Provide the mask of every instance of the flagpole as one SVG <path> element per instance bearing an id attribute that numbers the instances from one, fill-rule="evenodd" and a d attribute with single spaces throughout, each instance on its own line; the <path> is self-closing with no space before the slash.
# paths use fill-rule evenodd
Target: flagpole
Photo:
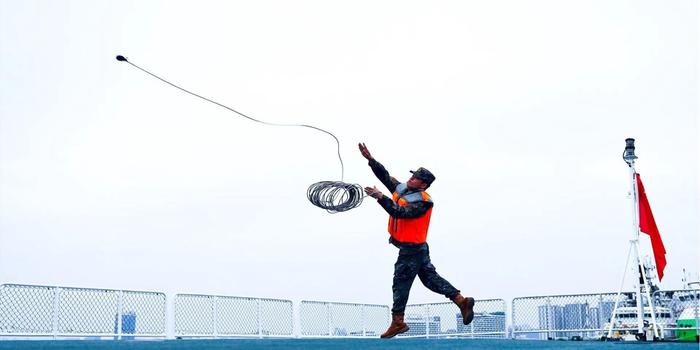
<path id="1" fill-rule="evenodd" d="M 636 182 L 636 178 L 635 161 L 638 157 L 634 153 L 635 148 L 634 143 L 634 139 L 629 138 L 625 140 L 626 144 L 625 150 L 623 154 L 623 158 L 629 167 L 629 174 L 631 181 L 632 210 L 633 216 L 633 221 L 632 225 L 633 229 L 633 239 L 629 242 L 633 245 L 634 254 L 637 264 L 637 268 L 642 277 L 644 274 L 644 267 L 639 256 L 639 235 L 638 190 Z M 634 279 L 637 304 L 637 316 L 638 333 L 643 334 L 643 315 L 644 317 L 641 289 L 639 278 Z"/>
<path id="2" fill-rule="evenodd" d="M 637 183 L 637 175 L 635 167 L 635 161 L 638 157 L 634 153 L 635 148 L 634 143 L 635 139 L 629 138 L 625 140 L 626 144 L 625 150 L 622 157 L 629 166 L 629 170 L 631 182 L 632 205 L 633 217 L 633 238 L 630 242 L 634 247 L 635 258 L 637 262 L 637 267 L 642 278 L 635 279 L 635 290 L 637 298 L 637 316 L 638 333 L 643 335 L 644 329 L 644 314 L 642 294 L 642 286 L 648 301 L 655 336 L 659 337 L 658 327 L 656 325 L 656 321 L 655 312 L 649 289 L 649 282 L 646 273 L 646 269 L 640 256 L 639 247 L 639 235 L 640 231 L 639 218 L 639 191 Z"/>
<path id="3" fill-rule="evenodd" d="M 643 264 L 639 256 L 639 231 L 638 202 L 638 189 L 636 183 L 636 172 L 634 166 L 634 159 L 638 158 L 634 154 L 633 139 L 627 139 L 628 145 L 630 144 L 628 140 L 632 140 L 632 156 L 635 157 L 628 162 L 630 175 L 632 182 L 632 201 L 633 223 L 633 238 L 630 242 L 634 247 L 634 252 L 638 272 L 643 277 L 645 275 Z M 641 291 L 641 283 L 637 277 L 635 280 L 635 290 L 637 298 L 637 315 L 638 333 L 643 334 L 643 318 L 644 314 L 643 309 L 643 303 Z M 627 152 L 628 148 L 624 151 Z"/>

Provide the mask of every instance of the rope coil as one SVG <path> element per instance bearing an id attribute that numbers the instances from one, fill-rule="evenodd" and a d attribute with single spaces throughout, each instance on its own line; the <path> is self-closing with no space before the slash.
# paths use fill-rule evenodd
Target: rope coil
<path id="1" fill-rule="evenodd" d="M 349 210 L 358 207 L 362 202 L 364 197 L 362 185 L 356 184 L 351 184 L 335 181 L 323 181 L 312 184 L 307 191 L 307 199 L 314 205 L 324 209 L 332 214 Z"/>

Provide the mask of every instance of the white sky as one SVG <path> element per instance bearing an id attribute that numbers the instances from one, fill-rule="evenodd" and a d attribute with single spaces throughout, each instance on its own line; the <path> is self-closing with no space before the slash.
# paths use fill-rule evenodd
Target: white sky
<path id="1" fill-rule="evenodd" d="M 680 289 L 683 267 L 697 275 L 699 258 L 698 185 L 698 3 L 694 1 L 455 1 L 451 2 L 379 1 L 0 1 L 0 283 L 20 283 L 390 304 L 395 248 L 387 244 L 386 213 L 371 199 L 349 212 L 333 215 L 311 205 L 305 198 L 307 186 L 320 180 L 339 180 L 340 168 L 333 139 L 310 129 L 272 127 L 254 123 L 166 85 L 114 58 L 117 54 L 188 89 L 268 122 L 313 124 L 340 137 L 346 182 L 380 186 L 355 146 L 362 140 L 396 178 L 407 180 L 409 170 L 424 165 L 438 176 L 429 192 L 436 202 L 428 240 L 437 271 L 468 295 L 484 298 L 618 291 L 632 232 L 628 170 L 621 158 L 625 137 L 637 138 L 638 166 L 668 253 L 663 289 Z M 416 281 L 409 303 L 444 301 Z M 642 235 L 642 251 L 651 252 L 647 236 Z"/>

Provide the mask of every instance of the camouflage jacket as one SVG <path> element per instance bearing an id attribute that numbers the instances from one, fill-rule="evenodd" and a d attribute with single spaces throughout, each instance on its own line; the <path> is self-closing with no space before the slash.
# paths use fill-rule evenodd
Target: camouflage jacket
<path id="1" fill-rule="evenodd" d="M 424 215 L 433 205 L 433 203 L 424 201 L 405 206 L 400 206 L 394 202 L 392 198 L 385 195 L 383 197 L 377 200 L 378 202 L 390 216 L 397 218 L 414 218 Z M 391 193 L 395 192 L 396 188 L 400 183 L 398 180 L 391 176 L 381 163 L 373 159 L 369 161 L 369 165 L 375 175 L 387 188 Z M 403 194 L 405 195 L 419 191 L 409 191 Z"/>

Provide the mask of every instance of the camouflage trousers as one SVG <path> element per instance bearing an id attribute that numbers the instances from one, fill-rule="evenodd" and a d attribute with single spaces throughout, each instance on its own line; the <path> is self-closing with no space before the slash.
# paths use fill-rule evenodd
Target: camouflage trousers
<path id="1" fill-rule="evenodd" d="M 396 244 L 399 248 L 399 256 L 394 266 L 393 289 L 393 306 L 391 310 L 393 314 L 403 314 L 407 304 L 411 287 L 416 276 L 421 280 L 422 284 L 435 293 L 441 294 L 450 299 L 454 298 L 460 291 L 458 290 L 438 274 L 430 259 L 428 246 L 426 242 L 425 244 L 414 245 Z"/>

